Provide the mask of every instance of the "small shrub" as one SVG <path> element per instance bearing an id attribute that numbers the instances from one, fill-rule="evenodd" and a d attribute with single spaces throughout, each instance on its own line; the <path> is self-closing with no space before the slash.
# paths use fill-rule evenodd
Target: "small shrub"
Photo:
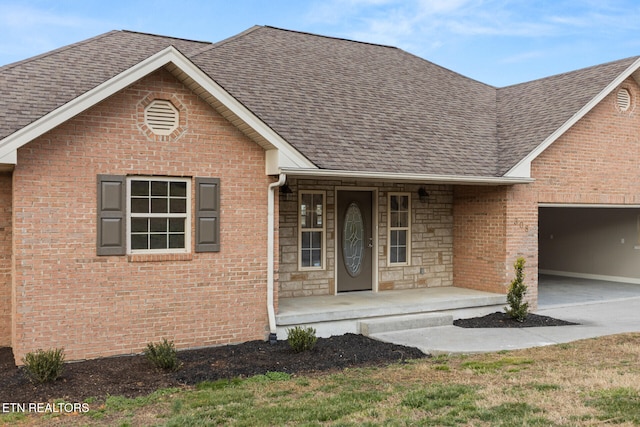
<path id="1" fill-rule="evenodd" d="M 177 352 L 174 345 L 173 341 L 169 341 L 165 338 L 163 338 L 162 342 L 156 343 L 148 343 L 145 352 L 144 352 L 148 360 L 157 368 L 165 370 L 177 370 L 180 366 L 177 356 Z"/>
<path id="2" fill-rule="evenodd" d="M 292 350 L 297 353 L 313 349 L 317 341 L 316 333 L 315 329 L 311 327 L 303 328 L 299 326 L 287 330 L 288 338 L 288 342 Z"/>
<path id="3" fill-rule="evenodd" d="M 26 354 L 22 361 L 24 363 L 26 371 L 31 380 L 41 383 L 50 382 L 54 381 L 61 376 L 64 366 L 64 348 L 55 348 L 57 349 L 43 350 L 39 349 L 35 352 L 31 352 Z"/>
<path id="4" fill-rule="evenodd" d="M 506 313 L 511 317 L 519 322 L 523 322 L 526 320 L 528 313 L 528 303 L 523 301 L 527 291 L 527 287 L 524 281 L 524 268 L 525 260 L 523 257 L 519 257 L 514 264 L 516 275 L 509 288 L 507 299 L 509 306 L 505 308 Z"/>

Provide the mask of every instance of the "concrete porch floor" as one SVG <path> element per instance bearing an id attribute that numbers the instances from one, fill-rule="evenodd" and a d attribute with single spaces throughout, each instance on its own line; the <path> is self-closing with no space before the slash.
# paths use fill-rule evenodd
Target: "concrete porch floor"
<path id="1" fill-rule="evenodd" d="M 297 325 L 314 327 L 320 337 L 350 333 L 360 333 L 360 322 L 365 319 L 388 318 L 402 316 L 428 314 L 452 315 L 456 318 L 470 317 L 487 314 L 502 309 L 506 303 L 506 295 L 453 287 L 440 287 L 436 288 L 413 289 L 378 292 L 369 291 L 342 293 L 337 295 L 317 296 L 280 299 L 276 321 L 279 339 L 286 339 L 288 329 Z"/>

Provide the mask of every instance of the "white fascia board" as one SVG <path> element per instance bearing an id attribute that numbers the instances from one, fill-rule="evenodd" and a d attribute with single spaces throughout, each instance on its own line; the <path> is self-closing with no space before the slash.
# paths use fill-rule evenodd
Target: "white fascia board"
<path id="1" fill-rule="evenodd" d="M 640 67 L 640 59 L 638 59 L 622 73 L 608 85 L 595 97 L 575 114 L 566 122 L 505 174 L 504 177 L 530 177 L 530 166 L 533 161 L 552 144 L 569 129 L 581 119 L 616 88 L 621 84 Z"/>
<path id="2" fill-rule="evenodd" d="M 14 151 L 10 151 L 6 154 L 1 157 L 0 158 L 0 165 L 4 164 L 8 165 L 12 165 L 12 166 L 17 164 L 17 150 L 12 150 Z"/>
<path id="3" fill-rule="evenodd" d="M 317 169 L 280 168 L 280 172 L 289 176 L 300 177 L 333 178 L 343 178 L 381 181 L 404 182 L 418 182 L 439 184 L 482 185 L 503 185 L 524 184 L 534 182 L 534 179 L 526 177 L 506 177 L 447 175 L 421 174 L 378 172 L 352 171 Z"/>
<path id="4" fill-rule="evenodd" d="M 234 98 L 174 47 L 170 46 L 144 60 L 91 90 L 81 95 L 23 128 L 15 132 L 0 142 L 0 160 L 29 142 L 132 84 L 149 74 L 170 63 L 174 64 L 244 121 L 276 148 L 283 151 L 288 159 L 293 159 L 296 166 L 308 168 L 316 167 L 309 160 L 296 150 L 281 137 Z"/>
<path id="5" fill-rule="evenodd" d="M 146 59 L 96 87 L 88 91 L 12 134 L 0 142 L 0 158 L 10 152 L 14 151 L 41 135 L 58 126 L 117 92 L 125 88 L 141 78 L 166 64 L 178 53 L 174 48 L 170 47 Z"/>

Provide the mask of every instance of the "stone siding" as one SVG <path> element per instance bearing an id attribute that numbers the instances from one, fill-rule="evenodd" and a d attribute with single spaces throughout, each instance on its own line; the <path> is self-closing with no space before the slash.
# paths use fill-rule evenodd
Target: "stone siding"
<path id="1" fill-rule="evenodd" d="M 424 287 L 451 286 L 453 282 L 452 188 L 450 186 L 379 183 L 330 180 L 295 179 L 289 178 L 288 183 L 292 193 L 280 195 L 280 239 L 279 298 L 285 298 L 318 295 L 330 295 L 336 292 L 335 270 L 336 242 L 335 194 L 337 189 L 360 188 L 373 189 L 377 191 L 377 208 L 378 232 L 377 236 L 378 290 L 407 289 Z M 326 192 L 326 264 L 324 270 L 302 271 L 298 268 L 298 194 L 299 190 L 321 190 Z M 388 196 L 389 192 L 406 192 L 411 194 L 411 261 L 409 266 L 389 266 L 387 262 L 387 212 Z M 419 187 L 425 187 L 429 194 L 428 202 L 420 202 L 417 194 Z"/>

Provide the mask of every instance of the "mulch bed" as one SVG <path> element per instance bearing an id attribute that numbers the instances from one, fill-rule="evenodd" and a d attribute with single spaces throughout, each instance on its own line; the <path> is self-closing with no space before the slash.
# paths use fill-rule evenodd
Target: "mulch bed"
<path id="1" fill-rule="evenodd" d="M 539 327 L 564 326 L 577 324 L 570 322 L 541 315 L 532 314 L 528 314 L 524 322 L 519 322 L 503 312 L 496 312 L 485 316 L 467 319 L 459 319 L 454 321 L 454 325 L 464 328 L 516 328 Z"/>
<path id="2" fill-rule="evenodd" d="M 240 377 L 248 377 L 269 372 L 283 372 L 295 374 L 333 371 L 351 367 L 380 366 L 412 359 L 429 357 L 417 349 L 376 341 L 360 335 L 348 334 L 324 339 L 319 338 L 313 350 L 295 354 L 285 340 L 273 345 L 263 341 L 252 341 L 247 343 L 178 352 L 178 356 L 183 366 L 176 372 L 157 371 L 142 355 L 105 358 L 66 364 L 62 377 L 50 384 L 33 384 L 27 378 L 22 368 L 17 368 L 10 348 L 0 348 L 0 403 L 18 403 L 45 402 L 55 399 L 63 399 L 67 402 L 80 402 L 89 397 L 104 398 L 109 395 L 120 395 L 131 397 L 146 395 L 162 388 L 193 385 L 206 380 L 212 381 Z"/>
<path id="3" fill-rule="evenodd" d="M 336 371 L 352 367 L 382 366 L 411 359 L 430 357 L 417 349 L 378 341 L 359 335 L 347 334 L 328 338 L 319 338 L 313 350 L 294 354 L 286 341 L 279 341 L 274 345 L 261 341 L 178 352 L 182 367 L 176 372 L 157 371 L 142 355 L 115 357 L 67 363 L 61 378 L 50 384 L 34 384 L 28 380 L 23 369 L 15 366 L 11 348 L 0 348 L 0 403 L 21 403 L 46 402 L 56 399 L 63 399 L 67 402 L 80 402 L 89 397 L 103 399 L 109 395 L 119 395 L 133 397 L 149 394 L 161 388 L 190 386 L 206 380 L 213 381 L 223 379 L 244 378 L 269 372 L 284 372 L 292 374 L 307 374 Z M 512 328 L 573 325 L 573 323 L 530 313 L 524 322 L 518 322 L 500 311 L 486 316 L 455 320 L 454 325 L 466 328 Z"/>

